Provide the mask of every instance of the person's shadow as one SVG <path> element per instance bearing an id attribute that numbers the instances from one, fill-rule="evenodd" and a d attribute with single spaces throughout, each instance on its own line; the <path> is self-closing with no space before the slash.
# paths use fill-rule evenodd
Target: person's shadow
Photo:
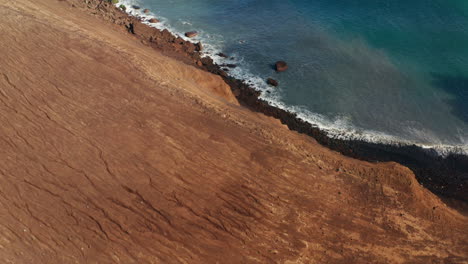
<path id="1" fill-rule="evenodd" d="M 433 79 L 432 83 L 437 87 L 441 89 L 450 94 L 453 98 L 446 101 L 451 105 L 453 114 L 463 121 L 468 123 L 468 77 L 463 76 L 459 75 L 459 76 L 450 75 L 435 73 L 430 73 Z"/>

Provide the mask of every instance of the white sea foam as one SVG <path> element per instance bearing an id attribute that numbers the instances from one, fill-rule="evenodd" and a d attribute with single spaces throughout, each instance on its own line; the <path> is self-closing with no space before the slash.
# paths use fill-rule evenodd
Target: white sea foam
<path id="1" fill-rule="evenodd" d="M 240 66 L 229 70 L 228 74 L 232 77 L 242 80 L 256 89 L 262 92 L 260 98 L 266 101 L 273 106 L 291 112 L 296 113 L 298 118 L 315 126 L 326 133 L 330 137 L 345 140 L 360 140 L 368 142 L 402 146 L 403 145 L 416 145 L 424 149 L 433 150 L 441 156 L 446 156 L 452 153 L 455 153 L 468 155 L 468 139 L 464 138 L 461 141 L 466 143 L 462 145 L 452 145 L 440 143 L 422 143 L 387 134 L 379 131 L 369 130 L 363 130 L 356 127 L 344 116 L 338 117 L 331 119 L 320 114 L 311 112 L 304 107 L 288 105 L 283 102 L 281 97 L 276 89 L 266 84 L 265 77 L 254 75 L 249 70 L 249 64 L 238 54 L 229 54 L 233 57 L 225 58 L 216 55 L 223 51 L 224 47 L 223 37 L 219 35 L 213 35 L 200 29 L 198 31 L 199 35 L 193 38 L 188 38 L 184 36 L 184 32 L 179 32 L 170 24 L 168 19 L 161 15 L 151 12 L 144 14 L 144 8 L 138 0 L 121 0 L 116 6 L 126 5 L 126 12 L 131 15 L 142 18 L 143 23 L 147 24 L 161 30 L 165 29 L 173 34 L 182 38 L 187 41 L 203 43 L 203 52 L 202 56 L 208 56 L 212 58 L 214 62 L 219 65 L 226 64 L 235 64 Z M 426 135 L 430 142 L 441 142 L 436 136 Z M 157 23 L 148 23 L 149 18 L 156 18 L 161 22 Z M 423 131 L 412 128 L 407 128 L 407 130 L 415 130 L 411 133 L 424 133 Z M 185 25 L 192 25 L 191 21 L 180 21 Z M 132 7 L 135 5 L 141 7 L 138 10 Z M 242 40 L 238 43 L 242 44 Z"/>

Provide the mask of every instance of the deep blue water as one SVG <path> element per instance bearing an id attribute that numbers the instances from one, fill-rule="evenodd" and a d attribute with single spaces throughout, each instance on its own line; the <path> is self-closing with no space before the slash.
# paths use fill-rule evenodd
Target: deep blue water
<path id="1" fill-rule="evenodd" d="M 199 31 L 200 35 L 195 41 L 201 40 L 211 55 L 221 51 L 234 57 L 232 61 L 241 66 L 230 72 L 233 76 L 251 81 L 272 104 L 300 113 L 301 117 L 329 132 L 331 136 L 362 138 L 370 141 L 415 143 L 432 147 L 455 146 L 468 150 L 468 0 L 365 0 L 353 1 L 331 0 L 303 0 L 299 1 L 259 0 L 123 0 L 124 5 L 135 4 L 152 10 L 152 14 L 163 21 L 157 27 L 167 27 L 174 32 Z M 277 60 L 286 60 L 290 68 L 286 73 L 276 73 L 271 66 Z M 268 77 L 273 77 L 281 83 L 279 88 L 268 87 L 263 81 Z M 213 56 L 220 63 L 226 63 L 221 57 Z"/>

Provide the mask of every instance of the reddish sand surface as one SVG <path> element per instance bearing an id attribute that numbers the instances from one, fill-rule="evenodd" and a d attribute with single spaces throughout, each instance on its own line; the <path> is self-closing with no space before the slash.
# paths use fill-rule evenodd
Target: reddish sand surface
<path id="1" fill-rule="evenodd" d="M 410 170 L 396 163 L 374 164 L 351 159 L 322 147 L 309 137 L 290 131 L 278 121 L 241 107 L 221 78 L 156 51 L 118 26 L 71 5 L 71 1 L 43 0 L 1 0 L 0 5 L 0 250 L 0 263 L 319 263 L 468 263 L 468 217 L 449 207 L 418 183 Z"/>

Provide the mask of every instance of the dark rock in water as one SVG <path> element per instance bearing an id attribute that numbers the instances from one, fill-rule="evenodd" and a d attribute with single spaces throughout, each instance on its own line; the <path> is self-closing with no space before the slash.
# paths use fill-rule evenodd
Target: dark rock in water
<path id="1" fill-rule="evenodd" d="M 191 38 L 192 38 L 198 35 L 198 32 L 194 31 L 190 31 L 192 32 L 186 32 L 185 35 L 186 37 Z"/>
<path id="2" fill-rule="evenodd" d="M 222 53 L 219 53 L 215 55 L 218 55 L 220 57 L 227 58 L 228 56 L 226 54 Z"/>
<path id="3" fill-rule="evenodd" d="M 230 70 L 227 68 L 222 68 L 222 70 L 228 72 Z"/>
<path id="4" fill-rule="evenodd" d="M 136 5 L 132 5 L 132 8 L 136 10 L 139 10 L 140 8 L 140 7 Z"/>
<path id="5" fill-rule="evenodd" d="M 278 81 L 275 80 L 271 78 L 268 78 L 267 81 L 268 84 L 272 86 L 276 86 L 275 87 L 279 85 Z"/>
<path id="6" fill-rule="evenodd" d="M 144 9 L 143 13 L 144 12 L 145 13 L 149 13 L 151 11 L 148 9 Z"/>
<path id="7" fill-rule="evenodd" d="M 219 66 L 223 67 L 235 68 L 238 66 L 235 64 L 223 64 Z"/>
<path id="8" fill-rule="evenodd" d="M 147 21 L 150 23 L 156 23 L 161 22 L 159 20 L 155 18 L 152 18 Z"/>
<path id="9" fill-rule="evenodd" d="M 283 72 L 287 70 L 288 68 L 288 66 L 286 62 L 282 61 L 277 61 L 275 65 L 277 73 L 278 72 Z"/>
<path id="10" fill-rule="evenodd" d="M 199 52 L 203 50 L 203 47 L 201 42 L 199 42 L 195 44 L 195 51 L 198 51 Z"/>

